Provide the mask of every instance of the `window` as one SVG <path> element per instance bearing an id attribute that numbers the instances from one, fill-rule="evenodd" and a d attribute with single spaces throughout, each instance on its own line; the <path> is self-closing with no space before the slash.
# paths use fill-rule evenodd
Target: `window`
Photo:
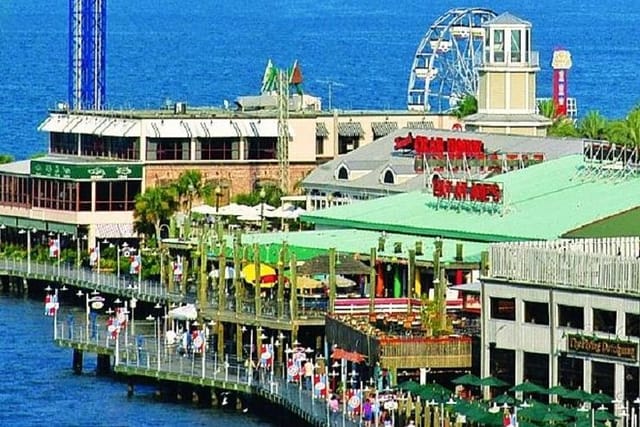
<path id="1" fill-rule="evenodd" d="M 33 207 L 66 211 L 78 211 L 78 206 L 77 196 L 79 185 L 77 182 L 36 178 L 32 180 L 33 196 Z"/>
<path id="2" fill-rule="evenodd" d="M 338 170 L 337 180 L 348 180 L 349 178 L 349 173 L 346 167 L 345 166 L 341 166 Z"/>
<path id="3" fill-rule="evenodd" d="M 504 41 L 504 30 L 494 30 L 493 48 L 494 52 L 494 62 L 505 62 Z"/>
<path id="4" fill-rule="evenodd" d="M 273 137 L 250 137 L 252 138 L 247 138 L 245 148 L 245 159 L 252 160 L 273 160 L 277 158 L 277 138 Z"/>
<path id="5" fill-rule="evenodd" d="M 635 366 L 624 365 L 624 401 L 633 402 L 638 396 L 637 392 L 640 388 L 640 367 Z"/>
<path id="6" fill-rule="evenodd" d="M 383 183 L 388 184 L 395 184 L 395 176 L 392 170 L 386 170 L 383 177 Z"/>
<path id="7" fill-rule="evenodd" d="M 583 307 L 578 307 L 563 305 L 558 305 L 558 326 L 561 326 L 578 329 L 584 329 L 584 311 Z"/>
<path id="8" fill-rule="evenodd" d="M 584 364 L 583 359 L 570 357 L 563 353 L 558 360 L 558 383 L 562 385 L 566 388 L 573 389 L 583 388 L 583 380 Z"/>
<path id="9" fill-rule="evenodd" d="M 31 196 L 30 185 L 31 185 L 30 178 L 24 176 L 2 175 L 0 181 L 0 203 L 4 206 L 12 206 L 31 207 L 31 201 L 30 194 Z"/>
<path id="10" fill-rule="evenodd" d="M 510 58 L 511 62 L 515 62 L 516 63 L 521 62 L 521 30 L 511 30 L 511 42 L 510 51 L 511 53 Z"/>
<path id="11" fill-rule="evenodd" d="M 500 298 L 491 298 L 490 302 L 491 312 L 491 318 L 497 319 L 510 320 L 514 321 L 516 315 L 515 302 L 514 298 L 510 299 Z"/>
<path id="12" fill-rule="evenodd" d="M 204 138 L 198 140 L 196 144 L 196 160 L 239 160 L 239 141 L 232 138 Z"/>
<path id="13" fill-rule="evenodd" d="M 627 336 L 640 337 L 640 314 L 629 313 L 625 313 L 625 335 Z"/>
<path id="14" fill-rule="evenodd" d="M 601 392 L 610 396 L 615 396 L 614 380 L 615 364 L 611 363 L 591 361 L 591 368 L 592 373 L 591 384 L 591 390 L 596 393 Z"/>
<path id="15" fill-rule="evenodd" d="M 134 199 L 141 189 L 141 181 L 102 181 L 96 183 L 96 211 L 132 211 L 134 208 Z"/>
<path id="16" fill-rule="evenodd" d="M 50 138 L 50 149 L 51 153 L 65 154 L 69 154 L 76 155 L 78 147 L 77 146 L 77 139 L 78 135 L 75 134 L 53 132 L 49 134 Z"/>
<path id="17" fill-rule="evenodd" d="M 530 32 L 529 30 L 525 30 L 524 42 L 525 44 L 524 48 L 525 52 L 525 62 L 529 62 L 529 53 L 530 47 L 529 49 L 530 43 Z"/>
<path id="18" fill-rule="evenodd" d="M 593 331 L 596 331 L 610 333 L 616 333 L 616 312 L 607 310 L 597 309 L 593 309 Z"/>
<path id="19" fill-rule="evenodd" d="M 527 323 L 532 323 L 544 325 L 549 325 L 549 308 L 547 303 L 532 302 L 524 301 L 524 321 Z"/>
<path id="20" fill-rule="evenodd" d="M 345 154 L 358 148 L 359 146 L 359 136 L 339 136 L 338 147 L 338 154 Z"/>
<path id="21" fill-rule="evenodd" d="M 149 138 L 147 141 L 147 159 L 151 161 L 158 160 L 189 160 L 190 157 L 189 148 L 190 143 L 188 139 L 172 138 Z"/>
<path id="22" fill-rule="evenodd" d="M 545 354 L 526 352 L 524 352 L 523 359 L 523 378 L 529 381 L 545 388 L 548 386 L 549 380 L 549 355 Z M 538 396 L 533 396 L 538 400 L 546 399 L 546 397 Z"/>
<path id="23" fill-rule="evenodd" d="M 316 136 L 316 155 L 324 155 L 324 137 L 320 136 Z"/>
<path id="24" fill-rule="evenodd" d="M 503 388 L 492 388 L 492 394 L 497 395 L 502 394 L 503 390 L 505 393 L 511 385 L 515 383 L 515 351 L 511 350 L 496 348 L 492 346 L 490 349 L 489 359 L 490 357 L 490 374 L 495 377 L 507 382 L 509 385 Z"/>

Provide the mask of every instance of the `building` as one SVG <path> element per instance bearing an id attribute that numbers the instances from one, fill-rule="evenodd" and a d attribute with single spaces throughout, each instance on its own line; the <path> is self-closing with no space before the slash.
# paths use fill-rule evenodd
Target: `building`
<path id="1" fill-rule="evenodd" d="M 208 183 L 221 188 L 220 203 L 226 203 L 235 195 L 263 186 L 279 185 L 278 132 L 278 111 L 273 109 L 241 110 L 190 108 L 185 103 L 178 103 L 171 109 L 151 111 L 68 111 L 64 109 L 52 111 L 39 128 L 49 137 L 49 152 L 46 157 L 16 162 L 0 166 L 0 221 L 7 227 L 25 228 L 87 236 L 91 248 L 96 239 L 136 237 L 132 225 L 135 196 L 146 188 L 171 183 L 185 170 L 198 168 Z M 291 112 L 288 124 L 290 139 L 288 161 L 291 187 L 317 165 L 372 141 L 399 127 L 450 127 L 454 119 L 444 115 L 425 115 L 417 112 L 313 111 Z"/>
<path id="2" fill-rule="evenodd" d="M 552 124 L 548 118 L 537 114 L 536 91 L 536 74 L 539 70 L 539 53 L 532 50 L 531 39 L 531 24 L 507 12 L 482 24 L 485 31 L 485 42 L 483 50 L 483 60 L 479 70 L 478 113 L 464 117 L 465 129 L 482 132 L 545 136 L 547 128 Z"/>
<path id="3" fill-rule="evenodd" d="M 570 389 L 581 389 L 593 393 L 601 392 L 621 402 L 633 402 L 640 394 L 640 239 L 636 238 L 568 239 L 538 242 L 503 243 L 491 245 L 489 252 L 489 272 L 482 280 L 482 376 L 492 375 L 511 384 L 517 384 L 529 380 L 546 388 L 559 384 Z M 617 407 L 619 416 L 624 407 Z"/>

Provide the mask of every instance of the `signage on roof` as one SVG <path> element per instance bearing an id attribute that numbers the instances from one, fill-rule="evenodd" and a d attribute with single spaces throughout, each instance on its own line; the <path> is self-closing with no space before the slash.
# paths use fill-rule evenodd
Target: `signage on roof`
<path id="1" fill-rule="evenodd" d="M 634 361 L 638 361 L 638 344 L 636 343 L 596 337 L 579 335 L 568 335 L 567 342 L 568 350 L 576 352 L 617 358 Z"/>
<path id="2" fill-rule="evenodd" d="M 142 179 L 142 166 L 138 164 L 115 164 L 99 163 L 93 164 L 89 163 L 85 164 L 76 164 L 52 162 L 39 160 L 31 160 L 30 174 L 35 177 L 66 179 L 77 180 L 115 180 L 138 179 Z"/>
<path id="3" fill-rule="evenodd" d="M 439 199 L 443 199 L 464 202 L 475 202 L 501 204 L 503 201 L 503 183 L 489 182 L 478 180 L 446 179 L 435 178 L 433 182 L 433 196 Z"/>

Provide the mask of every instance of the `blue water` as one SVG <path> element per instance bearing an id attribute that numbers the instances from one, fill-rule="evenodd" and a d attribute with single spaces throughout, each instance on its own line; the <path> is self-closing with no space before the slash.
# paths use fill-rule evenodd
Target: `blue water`
<path id="1" fill-rule="evenodd" d="M 107 101 L 111 108 L 161 107 L 167 100 L 184 101 L 194 105 L 216 105 L 259 90 L 265 64 L 270 57 L 279 67 L 289 66 L 296 58 L 302 66 L 305 91 L 328 99 L 328 85 L 319 81 L 334 81 L 332 106 L 348 109 L 405 108 L 408 78 L 415 49 L 431 23 L 452 7 L 461 7 L 459 0 L 424 1 L 354 0 L 195 1 L 191 0 L 108 0 L 107 81 Z M 42 316 L 40 303 L 0 297 L 4 335 L 0 342 L 0 425 L 73 425 L 259 425 L 252 417 L 155 402 L 147 395 L 127 400 L 124 385 L 105 379 L 71 374 L 71 354 L 54 347 L 47 332 L 51 320 Z M 538 76 L 538 97 L 551 95 L 550 59 L 554 48 L 561 46 L 572 51 L 574 68 L 570 71 L 569 94 L 577 98 L 580 111 L 598 110 L 609 118 L 620 118 L 639 101 L 640 81 L 636 76 L 640 47 L 635 35 L 640 23 L 634 0 L 537 0 L 492 0 L 472 4 L 499 12 L 509 11 L 533 23 L 533 49 L 540 51 L 542 70 Z M 35 130 L 49 109 L 67 97 L 67 22 L 68 0 L 0 0 L 0 152 L 23 158 L 46 150 L 46 137 Z"/>
<path id="2" fill-rule="evenodd" d="M 339 108 L 405 108 L 409 72 L 417 45 L 431 23 L 452 7 L 465 6 L 458 0 L 391 2 L 387 0 L 277 0 L 268 2 L 251 0 L 212 1 L 176 0 L 108 0 L 107 78 L 107 103 L 114 108 L 160 107 L 167 100 L 186 101 L 194 105 L 222 105 L 224 99 L 233 100 L 236 96 L 256 93 L 259 89 L 265 64 L 270 57 L 279 66 L 288 66 L 297 58 L 302 66 L 305 91 L 328 99 L 328 84 L 318 82 L 331 80 L 341 84 L 333 87 L 333 105 Z M 487 7 L 499 12 L 509 11 L 533 23 L 533 47 L 540 52 L 543 68 L 538 77 L 538 96 L 549 96 L 551 91 L 550 59 L 554 47 L 562 46 L 572 51 L 574 67 L 570 72 L 569 95 L 577 98 L 580 111 L 598 110 L 609 118 L 623 117 L 639 100 L 640 82 L 636 77 L 640 46 L 635 37 L 640 21 L 635 2 L 627 0 L 543 0 L 526 2 L 519 0 L 489 0 L 467 5 Z M 45 138 L 35 130 L 48 109 L 67 98 L 67 0 L 1 0 L 0 5 L 0 152 L 10 152 L 20 159 L 47 148 Z"/>
<path id="3" fill-rule="evenodd" d="M 209 408 L 199 408 L 187 403 L 179 404 L 155 401 L 151 387 L 140 387 L 132 398 L 128 398 L 126 384 L 95 375 L 96 355 L 85 355 L 83 375 L 75 375 L 71 368 L 72 350 L 56 348 L 52 339 L 52 318 L 43 315 L 43 303 L 4 295 L 0 295 L 0 314 L 4 331 L 0 344 L 0 408 L 0 426 L 154 426 L 173 425 L 196 426 L 228 426 L 268 427 L 272 425 L 254 413 L 241 414 L 234 411 Z"/>

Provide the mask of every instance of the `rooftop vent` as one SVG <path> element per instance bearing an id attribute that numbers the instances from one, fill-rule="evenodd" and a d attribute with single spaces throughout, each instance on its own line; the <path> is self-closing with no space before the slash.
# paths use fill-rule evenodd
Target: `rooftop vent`
<path id="1" fill-rule="evenodd" d="M 174 105 L 174 114 L 186 114 L 187 106 L 187 104 L 183 102 L 176 102 Z"/>

